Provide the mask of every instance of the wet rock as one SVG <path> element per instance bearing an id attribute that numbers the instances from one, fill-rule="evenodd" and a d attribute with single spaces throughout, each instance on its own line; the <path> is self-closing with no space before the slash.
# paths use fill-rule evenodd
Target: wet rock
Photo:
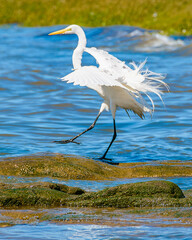
<path id="1" fill-rule="evenodd" d="M 76 187 L 72 187 L 62 184 L 53 183 L 45 182 L 35 182 L 33 183 L 20 183 L 12 184 L 0 183 L 0 189 L 13 189 L 30 188 L 28 189 L 35 188 L 47 188 L 52 189 L 63 192 L 64 193 L 72 194 L 76 195 L 80 195 L 86 192 L 80 188 Z"/>
<path id="2" fill-rule="evenodd" d="M 143 207 L 166 206 L 183 206 L 187 202 L 192 204 L 191 198 L 189 201 L 182 200 L 186 198 L 183 193 L 179 187 L 175 184 L 171 182 L 167 181 L 150 181 L 148 182 L 136 183 L 119 185 L 119 186 L 108 188 L 98 192 L 94 193 L 89 193 L 82 195 L 73 201 L 72 205 L 76 206 L 105 207 L 115 207 L 120 208 L 139 207 Z"/>
<path id="3" fill-rule="evenodd" d="M 103 194 L 107 196 L 120 195 L 134 196 L 141 197 L 158 197 L 158 196 L 178 198 L 184 198 L 184 195 L 181 189 L 175 184 L 169 181 L 162 181 L 157 181 L 139 182 L 137 183 L 125 184 L 114 187 L 112 187 L 108 189 L 102 190 L 104 191 L 100 194 Z"/>
<path id="4" fill-rule="evenodd" d="M 56 154 L 52 156 L 28 156 L 13 158 L 7 158 L 3 161 L 0 162 L 0 175 L 18 176 L 37 177 L 45 177 L 47 176 L 55 178 L 72 179 L 101 180 L 106 179 L 109 171 L 111 172 L 112 169 L 108 170 L 105 170 L 105 166 L 102 165 L 102 163 L 93 160 Z"/>
<path id="5" fill-rule="evenodd" d="M 162 162 L 158 161 L 147 163 L 139 162 L 141 163 L 121 163 L 118 165 L 111 165 L 102 162 L 89 159 L 72 156 L 57 154 L 49 156 L 28 156 L 9 158 L 0 161 L 0 175 L 14 176 L 35 177 L 44 177 L 61 178 L 66 180 L 70 179 L 79 180 L 105 180 L 107 179 L 112 180 L 116 178 L 124 178 L 147 177 L 151 177 L 192 176 L 192 161 L 187 161 L 183 162 L 177 161 Z"/>
<path id="6" fill-rule="evenodd" d="M 31 206 L 35 206 L 48 207 L 64 205 L 66 201 L 67 196 L 66 194 L 59 191 L 48 189 L 42 189 L 38 188 L 34 189 L 20 188 L 18 189 L 8 189 L 0 190 L 0 207 L 16 207 Z"/>
<path id="7" fill-rule="evenodd" d="M 5 226 L 5 228 L 14 226 L 14 224 L 7 222 L 0 222 L 0 228 L 4 228 Z"/>
<path id="8" fill-rule="evenodd" d="M 46 207 L 59 206 L 63 206 L 67 204 L 69 196 L 72 194 L 71 199 L 73 195 L 79 195 L 84 193 L 85 191 L 77 187 L 70 187 L 66 185 L 52 183 L 44 182 L 40 182 L 38 183 L 30 183 L 8 184 L 0 184 L 0 207 L 11 207 L 34 206 L 39 206 Z"/>
<path id="9" fill-rule="evenodd" d="M 129 184 L 125 184 L 95 192 L 86 193 L 81 189 L 77 187 L 69 187 L 65 185 L 52 183 L 16 184 L 4 184 L 0 186 L 0 207 L 13 207 L 36 206 L 46 207 L 61 206 L 93 207 L 113 207 L 118 208 L 141 207 L 152 207 L 161 206 L 165 207 L 176 206 L 192 206 L 192 198 L 190 194 L 186 199 L 180 188 L 174 183 L 167 181 L 151 181 L 147 182 L 135 183 Z"/>
<path id="10" fill-rule="evenodd" d="M 78 187 L 70 187 L 66 185 L 60 184 L 55 184 L 51 183 L 50 185 L 49 183 L 49 188 L 57 190 L 63 192 L 74 195 L 81 195 L 81 194 L 85 193 L 85 191 Z"/>

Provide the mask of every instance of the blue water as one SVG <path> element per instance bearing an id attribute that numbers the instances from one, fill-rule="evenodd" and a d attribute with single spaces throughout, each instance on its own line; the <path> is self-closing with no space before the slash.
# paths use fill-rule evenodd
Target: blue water
<path id="1" fill-rule="evenodd" d="M 106 112 L 102 114 L 94 130 L 79 138 L 80 145 L 73 144 L 59 145 L 51 142 L 57 140 L 67 139 L 84 130 L 93 122 L 103 100 L 92 90 L 63 82 L 59 79 L 69 73 L 73 67 L 71 57 L 78 40 L 75 36 L 48 36 L 49 32 L 65 27 L 63 26 L 27 28 L 14 25 L 7 25 L 0 28 L 0 56 L 1 60 L 0 77 L 0 155 L 4 157 L 46 152 L 72 154 L 95 158 L 103 154 L 112 138 L 113 130 L 111 114 Z M 118 134 L 117 138 L 107 155 L 116 161 L 123 162 L 153 160 L 190 160 L 192 155 L 191 142 L 192 91 L 191 87 L 192 71 L 192 37 L 168 37 L 132 27 L 116 26 L 117 27 L 91 28 L 85 28 L 89 47 L 94 46 L 108 51 L 127 63 L 134 61 L 140 64 L 146 57 L 148 60 L 146 66 L 153 71 L 168 75 L 165 80 L 170 87 L 170 92 L 163 95 L 165 108 L 157 96 L 153 96 L 156 104 L 155 112 L 152 119 L 147 115 L 144 121 L 133 115 L 130 120 L 123 110 L 118 110 L 116 119 Z M 87 54 L 83 55 L 83 65 L 95 64 L 94 58 Z"/>
<path id="2" fill-rule="evenodd" d="M 182 227 L 178 228 L 172 227 L 164 227 L 162 232 L 162 227 L 151 227 L 143 225 L 142 226 L 120 227 L 114 227 L 103 225 L 72 224 L 68 225 L 45 224 L 41 224 L 37 226 L 26 226 L 22 225 L 18 226 L 14 226 L 8 229 L 2 229 L 0 233 L 0 239 L 7 240 L 19 240 L 23 239 L 28 240 L 64 240 L 62 239 L 71 240 L 75 239 L 80 240 L 98 240 L 102 239 L 107 240 L 107 239 L 120 240 L 126 239 L 127 240 L 146 240 L 151 239 L 164 240 L 168 239 L 177 240 L 183 239 L 187 240 L 191 240 L 192 232 L 191 228 Z M 4 234 L 3 238 L 1 238 L 1 234 Z"/>
<path id="3" fill-rule="evenodd" d="M 73 144 L 59 145 L 51 141 L 67 139 L 84 130 L 93 122 L 103 100 L 93 91 L 84 87 L 74 86 L 61 81 L 60 78 L 71 72 L 72 66 L 71 56 L 78 40 L 75 36 L 48 36 L 48 33 L 66 26 L 26 28 L 15 25 L 0 26 L 0 56 L 1 60 L 0 73 L 0 153 L 1 157 L 43 153 L 58 153 L 71 154 L 94 158 L 101 156 L 107 148 L 113 133 L 112 118 L 110 113 L 103 113 L 97 123 L 95 129 L 79 138 L 80 145 Z M 191 119 L 192 115 L 192 90 L 191 86 L 192 74 L 192 37 L 167 37 L 152 31 L 124 26 L 96 28 L 85 28 L 89 47 L 93 46 L 106 50 L 127 63 L 133 61 L 139 63 L 148 58 L 146 67 L 155 72 L 166 74 L 166 82 L 170 87 L 170 93 L 165 92 L 163 98 L 165 107 L 157 97 L 153 96 L 156 106 L 155 112 L 152 119 L 148 115 L 143 121 L 133 115 L 129 118 L 123 110 L 118 110 L 116 119 L 118 135 L 108 154 L 114 161 L 127 162 L 157 160 L 190 160 L 192 155 Z M 9 228 L 0 229 L 0 239 L 58 239 L 102 239 L 191 239 L 192 230 L 181 225 L 177 227 L 169 226 L 160 227 L 149 223 L 148 219 L 143 224 L 132 226 L 121 226 L 111 227 L 106 225 L 82 224 L 63 224 L 59 225 L 47 222 L 34 225 L 16 225 Z M 95 191 L 106 187 L 130 182 L 145 181 L 150 179 L 126 179 L 113 181 L 59 181 L 55 179 L 43 178 L 18 178 L 1 176 L 0 181 L 5 182 L 25 182 L 44 181 L 59 182 L 73 186 L 80 186 L 89 191 Z M 183 189 L 191 188 L 192 178 L 176 178 L 168 179 L 178 184 Z M 96 64 L 94 59 L 87 54 L 83 54 L 83 65 Z M 164 223 L 163 217 L 160 221 Z"/>
<path id="4" fill-rule="evenodd" d="M 55 183 L 64 184 L 68 186 L 77 187 L 77 186 L 86 191 L 98 191 L 108 187 L 113 187 L 122 184 L 134 183 L 139 182 L 143 182 L 155 180 L 165 180 L 170 181 L 176 184 L 183 190 L 187 190 L 192 188 L 192 177 L 179 177 L 173 178 L 175 177 L 163 178 L 149 178 L 151 177 L 146 178 L 142 178 L 116 179 L 112 181 L 108 180 L 103 181 L 79 180 L 65 180 L 46 177 L 24 177 L 4 176 L 0 176 L 0 183 L 8 183 L 12 184 L 17 183 L 25 183 L 44 182 L 48 182 Z"/>

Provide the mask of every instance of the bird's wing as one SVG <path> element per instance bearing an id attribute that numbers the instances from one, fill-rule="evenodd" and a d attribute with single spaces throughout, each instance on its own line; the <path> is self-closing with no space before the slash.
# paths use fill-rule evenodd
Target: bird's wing
<path id="1" fill-rule="evenodd" d="M 132 69 L 128 67 L 125 63 L 107 52 L 103 50 L 98 49 L 94 47 L 90 48 L 85 48 L 85 51 L 93 56 L 96 60 L 99 65 L 99 69 L 107 74 L 112 80 L 113 81 L 121 83 L 121 87 L 122 87 L 129 91 L 129 93 L 132 93 L 134 97 L 138 97 L 138 93 L 137 89 L 132 86 L 125 80 L 125 76 L 131 72 L 133 70 Z"/>
<path id="2" fill-rule="evenodd" d="M 132 64 L 132 68 L 128 67 L 125 62 L 121 61 L 104 50 L 100 50 L 95 48 L 85 48 L 85 51 L 92 55 L 96 60 L 99 65 L 99 69 L 100 69 L 113 77 L 114 80 L 117 81 L 127 88 L 128 91 L 133 93 L 135 97 L 139 97 L 142 102 L 145 102 L 141 95 L 143 93 L 147 95 L 151 102 L 154 110 L 154 106 L 152 98 L 149 95 L 149 93 L 153 93 L 157 94 L 160 98 L 162 100 L 161 96 L 162 92 L 161 87 L 163 86 L 168 89 L 168 85 L 163 81 L 164 77 L 160 74 L 152 72 L 147 69 L 143 70 L 146 60 L 138 66 L 133 62 Z"/>
<path id="3" fill-rule="evenodd" d="M 91 88 L 91 89 L 95 89 L 98 85 L 101 86 L 118 86 L 124 88 L 122 84 L 119 82 L 114 80 L 111 76 L 107 74 L 103 71 L 94 66 L 84 66 L 76 70 L 62 78 L 62 81 L 67 81 L 68 83 L 72 83 L 75 85 L 85 86 Z"/>
<path id="4" fill-rule="evenodd" d="M 128 91 L 135 93 L 136 98 L 140 90 L 142 92 L 141 83 L 143 81 L 143 77 L 135 71 L 129 67 L 122 61 L 113 56 L 107 52 L 103 50 L 97 49 L 93 47 L 91 48 L 85 48 L 85 51 L 92 55 L 96 60 L 99 65 L 99 69 L 100 69 L 113 77 L 114 80 L 119 82 L 125 86 L 126 86 Z"/>
<path id="5" fill-rule="evenodd" d="M 131 71 L 131 68 L 130 68 L 122 61 L 113 56 L 107 52 L 103 50 L 98 49 L 94 47 L 90 48 L 85 48 L 85 51 L 93 56 L 96 60 L 99 65 L 100 68 L 106 71 L 112 71 L 114 75 L 116 72 L 117 76 L 118 77 L 122 77 L 122 70 L 125 71 L 123 70 Z"/>

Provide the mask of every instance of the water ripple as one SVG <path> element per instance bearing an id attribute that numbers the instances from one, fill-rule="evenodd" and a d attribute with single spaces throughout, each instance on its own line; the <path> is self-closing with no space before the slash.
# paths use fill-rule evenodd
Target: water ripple
<path id="1" fill-rule="evenodd" d="M 102 100 L 94 91 L 62 82 L 58 79 L 70 72 L 72 67 L 71 56 L 78 39 L 74 36 L 59 36 L 51 37 L 46 34 L 63 26 L 28 28 L 15 25 L 7 25 L 0 28 L 1 37 L 0 44 L 1 65 L 0 72 L 0 156 L 14 156 L 39 152 L 53 152 L 73 154 L 90 157 L 98 157 L 104 152 L 112 137 L 112 119 L 110 113 L 103 113 L 94 130 L 83 136 L 79 140 L 82 144 L 78 146 L 73 144 L 65 145 L 55 144 L 51 141 L 70 137 L 86 128 L 94 121 Z M 133 115 L 130 120 L 122 109 L 117 112 L 117 125 L 118 133 L 117 140 L 110 150 L 109 155 L 114 159 L 121 162 L 154 160 L 190 160 L 192 155 L 191 122 L 192 110 L 191 106 L 192 98 L 191 91 L 192 67 L 192 45 L 190 37 L 168 37 L 152 31 L 132 27 L 120 26 L 100 28 L 86 28 L 85 31 L 87 35 L 89 47 L 94 46 L 107 50 L 127 63 L 131 61 L 140 62 L 148 57 L 147 67 L 154 71 L 167 74 L 166 81 L 170 87 L 170 93 L 165 93 L 163 98 L 165 103 L 165 108 L 158 98 L 154 96 L 156 104 L 156 111 L 152 119 L 148 115 L 144 121 Z M 86 53 L 82 61 L 85 65 L 95 64 L 94 59 Z"/>

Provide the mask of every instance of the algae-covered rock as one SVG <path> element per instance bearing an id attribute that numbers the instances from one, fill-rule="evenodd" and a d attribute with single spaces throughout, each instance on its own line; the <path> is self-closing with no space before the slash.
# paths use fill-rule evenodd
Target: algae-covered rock
<path id="1" fill-rule="evenodd" d="M 114 187 L 104 189 L 95 193 L 91 193 L 85 194 L 79 197 L 74 201 L 74 205 L 79 206 L 103 207 L 114 207 L 123 208 L 132 207 L 155 206 L 163 206 L 167 205 L 168 206 L 181 205 L 185 202 L 179 201 L 179 200 L 185 197 L 183 193 L 179 187 L 175 184 L 171 182 L 167 181 L 150 181 L 148 182 L 125 184 Z"/>
<path id="2" fill-rule="evenodd" d="M 124 178 L 147 177 L 161 177 L 192 176 L 192 161 L 186 161 L 181 163 L 180 161 L 171 161 L 167 162 L 163 161 L 153 161 L 149 163 L 148 162 L 132 163 L 119 163 L 119 165 L 110 165 L 106 163 L 89 159 L 59 154 L 54 154 L 50 156 L 27 156 L 10 158 L 6 158 L 0 162 L 0 175 L 13 176 L 36 177 L 47 177 L 78 180 L 105 180 L 107 179 L 112 180 L 116 178 Z"/>
<path id="3" fill-rule="evenodd" d="M 84 193 L 85 193 L 85 191 L 78 187 L 72 187 L 62 184 L 53 183 L 45 182 L 36 182 L 32 183 L 20 183 L 12 184 L 0 183 L 0 189 L 13 189 L 30 188 L 28 189 L 37 188 L 47 188 L 52 189 L 63 192 L 64 193 L 72 194 L 76 195 L 80 195 Z"/>
<path id="4" fill-rule="evenodd" d="M 61 184 L 47 183 L 32 183 L 14 184 L 7 184 L 0 185 L 0 207 L 17 207 L 32 206 L 51 207 L 56 206 L 101 207 L 113 207 L 120 208 L 162 206 L 192 206 L 192 198 L 190 194 L 188 198 L 185 198 L 183 193 L 177 185 L 168 181 L 148 181 L 150 182 L 145 182 L 119 185 L 119 186 L 108 188 L 100 191 L 87 193 L 77 187 L 70 187 Z"/>
<path id="5" fill-rule="evenodd" d="M 64 205 L 66 200 L 67 196 L 66 194 L 59 191 L 48 189 L 41 188 L 33 189 L 19 188 L 21 189 L 8 189 L 0 190 L 0 207 L 13 207 L 34 206 L 40 206 L 44 207 L 51 206 L 49 207 L 56 206 L 60 206 Z"/>
<path id="6" fill-rule="evenodd" d="M 41 206 L 46 207 L 59 206 L 63 206 L 67 204 L 69 196 L 72 195 L 71 197 L 77 195 L 83 194 L 85 191 L 80 188 L 76 187 L 70 187 L 66 185 L 44 182 L 40 182 L 38 183 L 30 183 L 8 184 L 0 184 L 0 207 L 10 207 L 33 206 Z"/>
<path id="7" fill-rule="evenodd" d="M 85 193 L 85 191 L 78 187 L 71 187 L 63 184 L 59 184 L 52 183 L 48 184 L 48 186 L 49 188 L 57 190 L 63 192 L 74 195 L 80 195 L 84 193 Z"/>
<path id="8" fill-rule="evenodd" d="M 103 180 L 111 177 L 108 177 L 108 171 L 110 174 L 114 171 L 111 169 L 107 170 L 103 163 L 89 159 L 58 154 L 50 156 L 27 156 L 11 158 L 7 158 L 3 161 L 0 161 L 0 175 L 16 176 L 33 177 L 47 177 L 47 176 L 56 178 L 71 179 L 75 179 L 98 180 Z"/>
<path id="9" fill-rule="evenodd" d="M 137 183 L 125 184 L 114 187 L 112 187 L 108 189 L 103 190 L 103 195 L 107 196 L 118 195 L 136 196 L 139 197 L 159 197 L 161 196 L 166 197 L 181 198 L 185 197 L 181 189 L 175 184 L 169 181 L 162 181 L 157 181 L 139 182 Z"/>

